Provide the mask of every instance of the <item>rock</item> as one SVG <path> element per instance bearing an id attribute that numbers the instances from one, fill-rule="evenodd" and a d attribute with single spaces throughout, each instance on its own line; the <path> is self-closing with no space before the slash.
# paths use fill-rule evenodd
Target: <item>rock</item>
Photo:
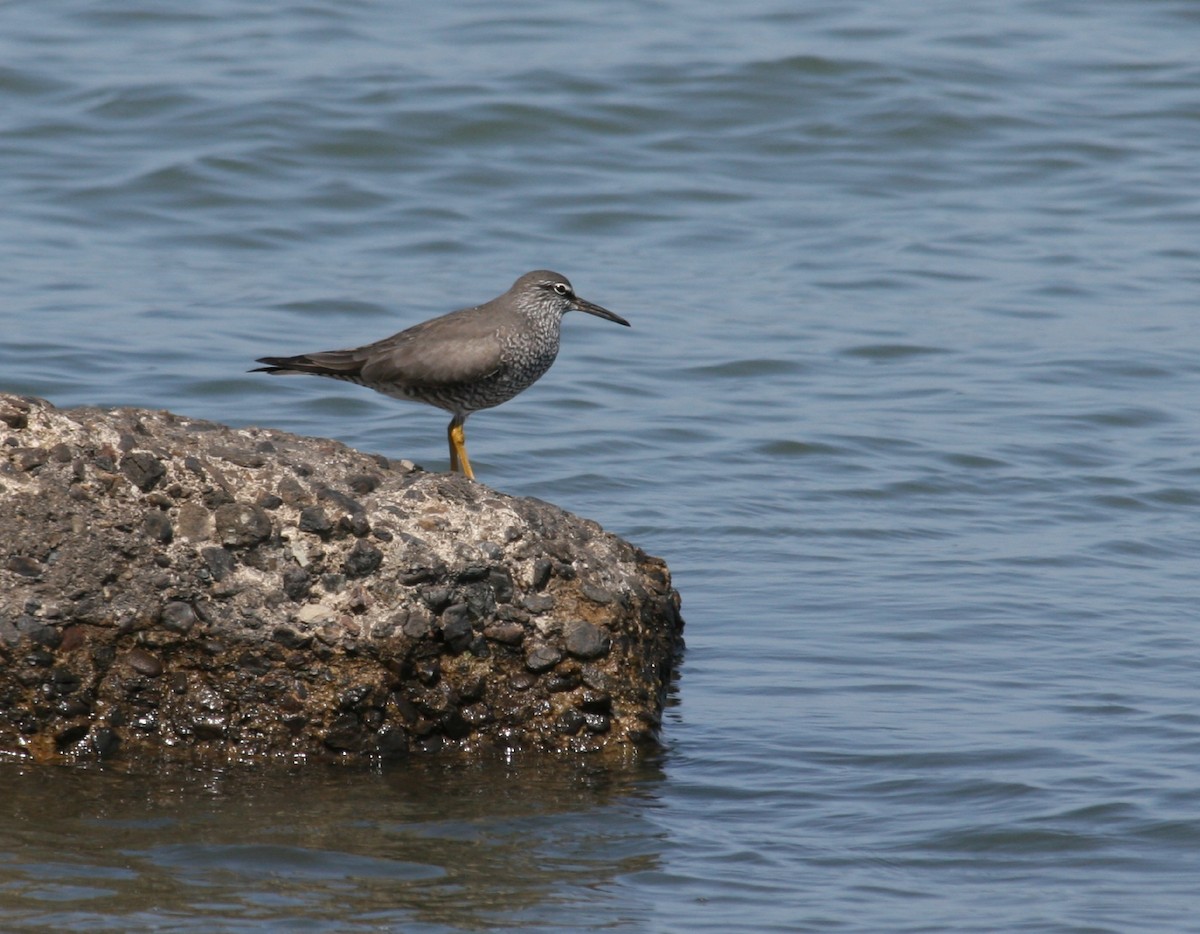
<path id="1" fill-rule="evenodd" d="M 165 514 L 157 509 L 153 509 L 145 514 L 143 527 L 146 534 L 164 544 L 168 544 L 173 540 L 174 532 L 171 522 Z"/>
<path id="2" fill-rule="evenodd" d="M 237 566 L 236 561 L 231 552 L 223 548 L 213 547 L 207 547 L 200 550 L 199 555 L 212 579 L 216 581 L 221 581 L 234 572 Z"/>
<path id="3" fill-rule="evenodd" d="M 313 533 L 322 538 L 328 538 L 333 530 L 334 526 L 323 507 L 316 505 L 301 508 L 297 525 L 300 531 Z"/>
<path id="4" fill-rule="evenodd" d="M 240 502 L 222 504 L 216 509 L 214 518 L 217 536 L 223 545 L 234 547 L 250 547 L 264 541 L 270 536 L 272 529 L 271 519 L 266 510 L 255 504 Z"/>
<path id="5" fill-rule="evenodd" d="M 458 654 L 467 649 L 473 638 L 474 632 L 466 604 L 457 604 L 448 608 L 442 613 L 441 633 L 444 641 L 453 653 Z"/>
<path id="6" fill-rule="evenodd" d="M 301 608 L 296 615 L 297 621 L 303 626 L 318 624 L 322 625 L 331 624 L 336 620 L 336 614 L 331 608 L 320 604 L 308 604 Z"/>
<path id="7" fill-rule="evenodd" d="M 188 603 L 180 601 L 170 601 L 163 606 L 160 619 L 161 625 L 170 631 L 183 634 L 190 632 L 197 621 L 197 616 L 194 610 Z"/>
<path id="8" fill-rule="evenodd" d="M 166 470 L 159 459 L 149 452 L 137 451 L 124 456 L 120 461 L 120 471 L 141 491 L 146 492 L 154 488 L 165 474 Z"/>
<path id="9" fill-rule="evenodd" d="M 300 601 L 306 599 L 311 590 L 312 582 L 311 576 L 301 567 L 293 566 L 285 569 L 282 576 L 282 588 L 286 596 L 293 601 Z"/>
<path id="10" fill-rule="evenodd" d="M 141 648 L 134 648 L 126 655 L 126 661 L 133 670 L 148 677 L 156 678 L 162 675 L 164 669 L 160 660 Z"/>
<path id="11" fill-rule="evenodd" d="M 6 569 L 18 575 L 30 578 L 36 578 L 40 576 L 42 572 L 42 566 L 35 560 L 26 556 L 18 555 L 12 555 L 7 560 L 5 564 Z"/>
<path id="12" fill-rule="evenodd" d="M 550 670 L 562 660 L 564 654 L 554 646 L 543 643 L 533 646 L 526 656 L 525 663 L 528 669 L 535 673 L 542 673 Z"/>
<path id="13" fill-rule="evenodd" d="M 31 400 L 9 395 L 0 395 L 0 422 L 12 429 L 23 429 L 27 426 Z"/>
<path id="14" fill-rule="evenodd" d="M 162 412 L 84 408 L 61 412 L 44 401 L 0 394 L 0 635 L 0 752 L 45 762 L 164 755 L 214 762 L 442 755 L 467 756 L 520 750 L 622 752 L 655 741 L 668 682 L 683 641 L 678 597 L 664 563 L 590 523 L 539 500 L 509 497 L 455 475 L 430 475 L 407 463 L 361 454 L 335 442 L 258 429 L 235 429 Z"/>
<path id="15" fill-rule="evenodd" d="M 382 479 L 380 475 L 376 473 L 361 473 L 359 474 L 351 474 L 346 477 L 346 485 L 357 494 L 366 494 L 374 491 L 379 485 Z"/>
<path id="16" fill-rule="evenodd" d="M 215 529 L 215 524 L 211 513 L 203 504 L 194 502 L 184 502 L 178 507 L 176 524 L 179 535 L 191 541 L 204 541 L 209 539 L 213 536 Z"/>
<path id="17" fill-rule="evenodd" d="M 23 471 L 33 471 L 42 466 L 49 459 L 49 455 L 47 451 L 41 448 L 31 448 L 22 450 L 18 452 L 15 461 L 18 468 Z"/>
<path id="18" fill-rule="evenodd" d="M 521 643 L 525 637 L 525 627 L 515 622 L 500 622 L 486 626 L 483 631 L 485 637 L 492 640 L 510 645 L 516 645 Z"/>
<path id="19" fill-rule="evenodd" d="M 360 539 L 354 545 L 347 556 L 344 565 L 345 575 L 350 578 L 359 578 L 368 576 L 377 570 L 383 561 L 383 554 L 379 549 Z"/>
<path id="20" fill-rule="evenodd" d="M 564 644 L 568 653 L 580 659 L 593 659 L 601 656 L 609 652 L 610 642 L 609 637 L 597 627 L 589 622 L 578 620 L 567 624 L 564 630 L 565 639 Z"/>
<path id="21" fill-rule="evenodd" d="M 520 601 L 522 606 L 527 610 L 536 614 L 544 614 L 554 609 L 555 605 L 555 598 L 552 594 L 546 593 L 530 593 Z"/>
<path id="22" fill-rule="evenodd" d="M 541 591 L 548 584 L 553 568 L 553 562 L 546 558 L 538 558 L 533 562 L 532 579 L 532 589 L 536 591 Z"/>

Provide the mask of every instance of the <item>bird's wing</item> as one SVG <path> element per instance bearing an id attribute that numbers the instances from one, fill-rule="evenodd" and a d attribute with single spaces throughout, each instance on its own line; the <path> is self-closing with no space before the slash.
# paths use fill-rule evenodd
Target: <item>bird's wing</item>
<path id="1" fill-rule="evenodd" d="M 477 309 L 465 309 L 422 323 L 355 352 L 362 355 L 361 377 L 372 384 L 394 381 L 403 384 L 429 386 L 446 386 L 481 380 L 496 373 L 503 367 L 501 343 L 496 320 L 487 315 L 469 314 Z"/>

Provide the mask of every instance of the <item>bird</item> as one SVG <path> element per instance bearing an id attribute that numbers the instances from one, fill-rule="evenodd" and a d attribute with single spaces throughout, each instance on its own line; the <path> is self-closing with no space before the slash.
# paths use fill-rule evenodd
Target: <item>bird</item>
<path id="1" fill-rule="evenodd" d="M 355 383 L 392 397 L 420 402 L 443 409 L 452 415 L 447 431 L 451 470 L 475 480 L 466 449 L 464 422 L 471 413 L 503 404 L 525 390 L 547 372 L 558 355 L 562 317 L 574 309 L 630 328 L 630 323 L 619 315 L 578 296 L 565 276 L 549 270 L 534 270 L 519 277 L 507 292 L 489 301 L 424 321 L 379 341 L 354 348 L 256 359 L 264 365 L 250 371 L 274 374 L 311 374 Z"/>

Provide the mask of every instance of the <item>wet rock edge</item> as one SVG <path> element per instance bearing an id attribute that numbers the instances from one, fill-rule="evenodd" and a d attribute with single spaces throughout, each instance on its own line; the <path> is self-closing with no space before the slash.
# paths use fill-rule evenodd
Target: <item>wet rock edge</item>
<path id="1" fill-rule="evenodd" d="M 467 757 L 501 751 L 626 754 L 656 744 L 667 686 L 683 646 L 680 599 L 664 563 L 590 522 L 536 499 L 510 497 L 477 483 L 355 451 L 336 442 L 259 428 L 236 429 L 163 411 L 85 408 L 59 410 L 44 400 L 0 394 L 0 753 L 46 762 L 171 755 L 224 762 L 266 759 L 373 759 L 435 754 Z"/>

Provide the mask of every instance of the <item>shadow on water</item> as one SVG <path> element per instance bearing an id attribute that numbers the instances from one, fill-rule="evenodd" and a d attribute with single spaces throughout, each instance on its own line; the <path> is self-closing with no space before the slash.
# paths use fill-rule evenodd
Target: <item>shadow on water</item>
<path id="1" fill-rule="evenodd" d="M 35 768 L 17 763 L 1 763 L 0 912 L 10 930 L 231 931 L 252 930 L 420 930 L 554 927 L 568 908 L 574 921 L 595 912 L 595 921 L 637 910 L 625 894 L 617 904 L 612 894 L 621 877 L 659 868 L 661 840 L 650 817 L 663 776 L 661 763 L 522 761 L 466 765 L 419 761 L 373 769 L 323 766 L 205 771 L 182 768 Z"/>

